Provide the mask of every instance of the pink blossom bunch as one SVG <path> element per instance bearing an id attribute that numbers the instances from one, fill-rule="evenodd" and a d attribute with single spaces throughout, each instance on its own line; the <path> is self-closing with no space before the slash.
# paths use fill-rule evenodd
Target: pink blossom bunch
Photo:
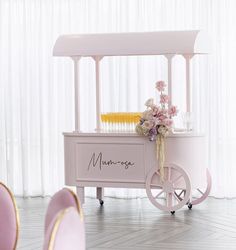
<path id="1" fill-rule="evenodd" d="M 168 95 L 162 94 L 160 96 L 160 102 L 161 104 L 165 104 L 168 103 L 169 99 Z"/>
<path id="2" fill-rule="evenodd" d="M 163 81 L 158 81 L 156 84 L 156 88 L 160 94 L 160 101 L 158 105 L 154 104 L 154 103 L 153 99 L 148 99 L 145 104 L 147 108 L 143 113 L 141 117 L 140 122 L 136 127 L 136 132 L 141 135 L 149 136 L 150 140 L 154 140 L 154 138 L 159 134 L 163 134 L 161 135 L 166 136 L 171 129 L 173 125 L 173 121 L 172 117 L 177 115 L 178 111 L 176 106 L 171 105 L 170 107 L 168 104 L 169 100 L 169 96 L 165 94 L 164 93 L 166 85 L 167 84 Z"/>
<path id="3" fill-rule="evenodd" d="M 161 92 L 162 90 L 163 92 L 166 86 L 165 82 L 163 81 L 158 81 L 157 83 L 156 81 L 156 86 L 157 90 Z"/>

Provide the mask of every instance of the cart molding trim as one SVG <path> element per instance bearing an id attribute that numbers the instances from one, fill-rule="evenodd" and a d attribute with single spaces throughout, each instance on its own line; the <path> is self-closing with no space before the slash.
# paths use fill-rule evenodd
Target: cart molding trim
<path id="1" fill-rule="evenodd" d="M 101 179 L 103 180 L 94 178 L 93 179 L 89 178 L 80 178 L 76 180 L 77 183 L 86 182 L 97 182 L 95 183 L 101 182 L 99 183 L 111 182 L 124 183 L 124 179 Z M 141 183 L 143 184 L 144 183 L 142 179 L 142 182 L 141 180 L 129 179 L 127 180 L 125 180 L 125 182 L 136 183 L 141 184 Z"/>
<path id="2" fill-rule="evenodd" d="M 135 179 L 129 180 L 113 180 L 115 179 L 110 180 L 106 180 L 86 178 L 80 178 L 76 180 L 76 184 L 74 184 L 78 187 L 103 187 L 122 188 L 140 188 L 144 189 L 145 188 L 145 184 L 144 181 L 138 180 L 133 180 Z"/>

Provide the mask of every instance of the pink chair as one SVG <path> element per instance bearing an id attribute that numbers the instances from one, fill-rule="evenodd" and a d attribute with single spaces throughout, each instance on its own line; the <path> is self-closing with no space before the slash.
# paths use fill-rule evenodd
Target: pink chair
<path id="1" fill-rule="evenodd" d="M 0 249 L 3 250 L 15 250 L 17 245 L 18 238 L 19 232 L 19 217 L 17 208 L 15 200 L 13 195 L 9 189 L 2 183 L 0 181 Z"/>
<path id="2" fill-rule="evenodd" d="M 47 213 L 46 211 L 45 226 L 45 234 L 47 231 L 48 227 L 53 219 L 56 215 L 59 212 L 69 207 L 75 207 L 78 211 L 81 216 L 81 218 L 83 218 L 83 214 L 81 206 L 77 196 L 73 191 L 67 188 L 63 188 L 63 189 L 57 192 L 52 198 L 48 206 Z"/>
<path id="3" fill-rule="evenodd" d="M 45 237 L 44 246 L 43 250 L 85 250 L 85 235 L 84 224 L 83 219 L 78 212 L 77 208 L 73 207 L 70 207 L 60 211 L 54 218 L 53 218 L 51 222 L 48 226 L 47 231 Z"/>

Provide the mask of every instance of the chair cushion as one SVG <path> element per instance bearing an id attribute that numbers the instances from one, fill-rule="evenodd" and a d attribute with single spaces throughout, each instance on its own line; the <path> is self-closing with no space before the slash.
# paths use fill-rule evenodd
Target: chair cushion
<path id="1" fill-rule="evenodd" d="M 65 209 L 58 213 L 51 222 L 47 230 L 45 238 L 44 246 L 43 250 L 63 250 L 67 249 L 74 250 L 85 250 L 85 236 L 84 223 L 75 207 L 71 207 L 66 209 Z"/>
<path id="2" fill-rule="evenodd" d="M 0 183 L 0 249 L 3 250 L 11 250 L 16 248 L 16 246 L 18 238 L 18 234 L 19 228 L 18 229 L 19 218 L 17 209 L 14 198 L 10 191 L 4 184 Z"/>
<path id="3" fill-rule="evenodd" d="M 83 217 L 82 210 L 80 206 L 80 204 L 76 194 L 68 188 L 63 188 L 63 189 L 57 192 L 52 198 L 48 206 L 45 219 L 45 234 L 46 232 L 48 227 L 55 215 L 60 211 L 72 206 L 73 207 L 75 207 L 81 215 L 81 217 Z"/>

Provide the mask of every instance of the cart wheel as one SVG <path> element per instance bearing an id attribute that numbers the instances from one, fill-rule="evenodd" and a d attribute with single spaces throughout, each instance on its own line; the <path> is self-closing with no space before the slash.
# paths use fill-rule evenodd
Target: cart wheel
<path id="1" fill-rule="evenodd" d="M 188 203 L 188 207 L 190 211 L 192 208 L 192 203 Z"/>
<path id="2" fill-rule="evenodd" d="M 164 179 L 165 180 L 161 181 L 160 176 L 160 172 L 156 170 L 156 168 L 151 169 L 147 176 L 146 181 L 146 192 L 149 199 L 153 205 L 160 209 L 164 211 L 170 211 L 171 213 L 179 209 L 185 205 L 188 201 L 190 196 L 191 188 L 190 181 L 188 176 L 186 172 L 180 167 L 175 164 L 170 164 L 164 167 Z M 177 194 L 175 193 L 179 190 L 184 190 L 181 200 Z"/>
<path id="3" fill-rule="evenodd" d="M 99 202 L 102 207 L 104 203 L 104 201 L 100 199 L 99 199 Z"/>
<path id="4" fill-rule="evenodd" d="M 212 183 L 211 177 L 210 173 L 208 169 L 206 169 L 207 181 L 207 185 L 205 189 L 205 191 L 203 191 L 199 189 L 197 189 L 197 193 L 200 195 L 196 198 L 193 197 L 191 203 L 192 205 L 196 205 L 204 201 L 208 196 L 210 192 Z M 194 194 L 193 195 L 194 197 Z"/>

